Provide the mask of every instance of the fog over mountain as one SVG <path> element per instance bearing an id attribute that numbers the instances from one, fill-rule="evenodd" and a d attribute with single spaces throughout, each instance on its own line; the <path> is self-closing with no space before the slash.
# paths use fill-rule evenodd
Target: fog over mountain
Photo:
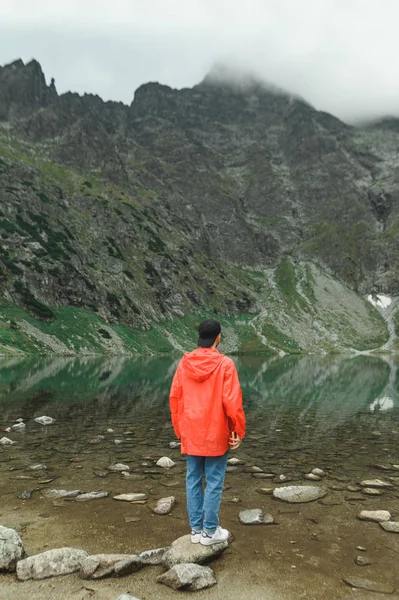
<path id="1" fill-rule="evenodd" d="M 382 3 L 372 0 L 304 0 L 300 2 L 293 0 L 250 0 L 231 3 L 224 0 L 170 0 L 166 3 L 159 0 L 89 0 L 84 3 L 71 0 L 52 3 L 47 0 L 16 0 L 12 3 L 0 3 L 0 63 L 4 64 L 20 57 L 26 62 L 33 57 L 39 60 L 47 76 L 55 76 L 58 92 L 73 91 L 98 94 L 104 99 L 120 100 L 130 104 L 135 89 L 147 81 L 157 81 L 176 88 L 191 87 L 203 79 L 215 63 L 227 64 L 234 71 L 250 70 L 262 79 L 305 98 L 317 109 L 329 112 L 348 122 L 358 122 L 386 115 L 399 116 L 399 79 L 396 75 L 396 58 L 399 54 L 399 39 L 396 30 L 399 14 L 399 6 L 395 0 L 386 0 Z"/>

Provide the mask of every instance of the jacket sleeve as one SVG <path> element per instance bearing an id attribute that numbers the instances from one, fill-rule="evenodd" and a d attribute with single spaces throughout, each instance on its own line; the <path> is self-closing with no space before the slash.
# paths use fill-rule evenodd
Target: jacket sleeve
<path id="1" fill-rule="evenodd" d="M 231 431 L 235 431 L 241 439 L 245 436 L 246 424 L 245 416 L 242 405 L 242 393 L 236 369 L 234 363 L 230 358 L 226 365 L 224 376 L 223 395 L 223 406 L 229 421 L 229 427 Z"/>
<path id="2" fill-rule="evenodd" d="M 178 409 L 182 396 L 182 390 L 180 378 L 180 364 L 179 364 L 172 381 L 170 392 L 170 408 L 172 424 L 177 438 L 180 439 L 181 435 L 180 433 L 178 421 Z"/>

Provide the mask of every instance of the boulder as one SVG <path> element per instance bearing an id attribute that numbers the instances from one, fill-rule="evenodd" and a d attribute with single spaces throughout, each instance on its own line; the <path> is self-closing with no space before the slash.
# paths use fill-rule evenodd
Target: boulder
<path id="1" fill-rule="evenodd" d="M 83 550 L 66 547 L 52 550 L 20 560 L 17 564 L 17 578 L 24 581 L 30 579 L 39 580 L 51 577 L 69 574 L 80 570 L 83 561 L 89 554 Z"/>
<path id="2" fill-rule="evenodd" d="M 322 498 L 328 493 L 323 487 L 307 485 L 309 486 L 286 486 L 274 489 L 273 496 L 281 500 L 291 503 L 303 503 L 313 501 Z"/>
<path id="3" fill-rule="evenodd" d="M 162 564 L 163 559 L 165 554 L 169 547 L 159 548 L 145 551 L 139 554 L 139 558 L 141 559 L 143 565 L 149 565 L 154 566 Z"/>
<path id="4" fill-rule="evenodd" d="M 24 550 L 22 541 L 19 535 L 15 530 L 1 526 L 0 527 L 0 571 L 15 571 L 17 562 L 23 558 L 24 554 Z"/>
<path id="5" fill-rule="evenodd" d="M 109 576 L 121 575 L 128 575 L 137 571 L 144 565 L 138 555 L 120 554 L 99 554 L 87 556 L 82 562 L 79 576 L 83 579 L 98 579 Z"/>
<path id="6" fill-rule="evenodd" d="M 380 525 L 385 531 L 395 533 L 399 533 L 399 521 L 389 521 L 381 522 L 380 520 Z"/>
<path id="7" fill-rule="evenodd" d="M 167 497 L 159 499 L 156 504 L 155 504 L 151 506 L 151 510 L 156 514 L 161 515 L 165 515 L 170 513 L 174 506 L 175 502 L 175 497 L 173 496 L 169 496 L 171 497 Z"/>
<path id="8" fill-rule="evenodd" d="M 177 564 L 186 563 L 194 563 L 201 564 L 209 562 L 223 553 L 223 551 L 227 549 L 228 545 L 227 541 L 208 546 L 203 546 L 200 544 L 193 544 L 191 541 L 191 535 L 185 535 L 175 540 L 169 549 L 165 552 L 162 563 L 165 567 L 170 568 Z"/>
<path id="9" fill-rule="evenodd" d="M 157 581 L 176 590 L 182 590 L 195 591 L 211 587 L 217 583 L 214 573 L 209 567 L 205 567 L 192 563 L 183 563 L 174 566 L 165 573 L 157 577 Z"/>
<path id="10" fill-rule="evenodd" d="M 247 509 L 249 510 L 244 510 L 239 513 L 239 519 L 242 524 L 247 525 L 270 524 L 274 523 L 274 519 L 271 514 L 264 513 L 262 509 Z"/>

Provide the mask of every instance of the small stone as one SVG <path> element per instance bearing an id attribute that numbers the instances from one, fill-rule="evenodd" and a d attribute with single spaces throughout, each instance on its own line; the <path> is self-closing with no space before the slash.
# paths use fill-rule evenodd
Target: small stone
<path id="1" fill-rule="evenodd" d="M 130 502 L 135 502 L 139 500 L 147 500 L 147 495 L 143 493 L 128 493 L 126 494 L 121 494 L 113 497 L 114 501 L 115 500 Z"/>
<path id="2" fill-rule="evenodd" d="M 128 523 L 140 522 L 142 519 L 139 517 L 125 517 L 125 522 Z"/>
<path id="3" fill-rule="evenodd" d="M 259 488 L 255 490 L 257 491 L 256 492 L 263 495 L 269 495 L 273 494 L 274 488 Z"/>
<path id="4" fill-rule="evenodd" d="M 356 550 L 361 551 L 366 551 L 366 548 L 361 546 L 357 546 L 356 549 Z"/>
<path id="5" fill-rule="evenodd" d="M 2 571 L 15 572 L 17 562 L 22 559 L 24 555 L 24 550 L 22 540 L 16 531 L 12 529 L 0 526 L 0 572 Z"/>
<path id="6" fill-rule="evenodd" d="M 14 441 L 6 437 L 2 437 L 0 440 L 0 445 L 6 446 L 10 446 L 17 443 L 17 442 Z"/>
<path id="7" fill-rule="evenodd" d="M 41 493 L 44 497 L 48 499 L 67 498 L 76 498 L 82 492 L 79 490 L 68 490 L 58 489 L 60 490 L 54 489 L 44 489 L 40 491 L 42 492 Z"/>
<path id="8" fill-rule="evenodd" d="M 374 488 L 364 488 L 361 490 L 363 494 L 376 496 L 377 495 L 382 495 L 382 493 L 380 489 Z"/>
<path id="9" fill-rule="evenodd" d="M 263 469 L 259 468 L 261 467 L 256 466 L 252 466 L 249 468 L 251 472 L 255 473 L 259 473 L 263 472 Z"/>
<path id="10" fill-rule="evenodd" d="M 380 525 L 385 531 L 395 533 L 399 533 L 399 521 L 388 521 L 386 522 L 380 522 Z"/>
<path id="11" fill-rule="evenodd" d="M 355 559 L 355 563 L 360 566 L 367 566 L 372 564 L 370 560 L 364 556 L 358 555 Z"/>
<path id="12" fill-rule="evenodd" d="M 362 579 L 349 577 L 347 578 L 343 578 L 343 581 L 352 587 L 357 588 L 363 589 L 379 593 L 385 593 L 390 594 L 394 592 L 394 588 L 391 585 L 383 583 L 371 581 L 372 580 Z"/>
<path id="13" fill-rule="evenodd" d="M 55 419 L 51 417 L 47 416 L 42 416 L 34 419 L 35 422 L 42 425 L 46 425 L 45 426 L 53 424 L 55 421 Z"/>
<path id="14" fill-rule="evenodd" d="M 285 486 L 278 488 L 274 489 L 273 496 L 281 500 L 292 503 L 300 503 L 313 501 L 324 497 L 327 493 L 326 489 L 316 486 Z"/>
<path id="15" fill-rule="evenodd" d="M 97 435 L 97 436 L 88 442 L 91 444 L 95 444 L 99 443 L 106 438 L 102 435 Z"/>
<path id="16" fill-rule="evenodd" d="M 176 449 L 180 447 L 181 446 L 181 442 L 173 441 L 171 442 L 169 442 L 169 447 L 172 449 Z"/>
<path id="17" fill-rule="evenodd" d="M 34 464 L 36 465 L 32 465 L 28 467 L 27 466 L 27 470 L 35 471 L 46 470 L 47 470 L 47 467 L 43 464 Z"/>
<path id="18" fill-rule="evenodd" d="M 320 477 L 325 477 L 326 475 L 325 471 L 322 471 L 324 470 L 318 468 L 314 468 L 311 472 L 313 474 Z"/>
<path id="19" fill-rule="evenodd" d="M 164 548 L 160 548 L 148 550 L 143 552 L 138 555 L 141 560 L 143 565 L 147 565 L 156 566 L 162 564 L 164 556 L 169 547 Z"/>
<path id="20" fill-rule="evenodd" d="M 157 582 L 161 583 L 176 590 L 184 589 L 190 591 L 195 591 L 208 588 L 214 586 L 216 583 L 216 579 L 211 568 L 192 563 L 182 563 L 175 566 L 165 573 L 157 577 Z"/>
<path id="21" fill-rule="evenodd" d="M 98 554 L 87 556 L 82 562 L 81 569 L 79 575 L 82 579 L 90 579 L 94 580 L 103 578 L 112 575 L 127 575 L 138 571 L 142 566 L 142 562 L 138 555 L 120 554 Z"/>
<path id="22" fill-rule="evenodd" d="M 283 474 L 279 474 L 281 475 L 277 476 L 276 480 L 279 482 L 285 482 L 289 480 L 289 478 L 285 475 Z"/>
<path id="23" fill-rule="evenodd" d="M 26 428 L 26 427 L 25 423 L 21 422 L 19 423 L 15 423 L 17 424 L 12 425 L 12 430 L 14 431 L 21 432 L 25 430 Z"/>
<path id="24" fill-rule="evenodd" d="M 364 510 L 359 513 L 358 517 L 360 520 L 364 520 L 378 522 L 388 521 L 391 519 L 391 515 L 388 511 L 384 510 L 370 511 L 366 511 Z"/>
<path id="25" fill-rule="evenodd" d="M 13 432 L 12 431 L 11 427 L 8 427 L 4 429 L 4 432 L 9 433 Z"/>
<path id="26" fill-rule="evenodd" d="M 122 594 L 115 600 L 140 600 L 136 597 L 134 597 L 129 594 Z"/>
<path id="27" fill-rule="evenodd" d="M 105 491 L 97 491 L 93 492 L 90 492 L 81 494 L 76 497 L 76 501 L 83 502 L 83 501 L 87 501 L 99 499 L 107 497 L 109 493 Z"/>
<path id="28" fill-rule="evenodd" d="M 274 523 L 274 519 L 271 514 L 265 513 L 260 509 L 247 509 L 249 510 L 244 510 L 239 513 L 239 519 L 242 524 L 247 525 L 270 524 Z"/>
<path id="29" fill-rule="evenodd" d="M 237 503 L 241 502 L 241 499 L 237 497 L 234 497 L 230 499 L 229 502 L 233 503 Z"/>
<path id="30" fill-rule="evenodd" d="M 115 431 L 111 428 L 109 428 L 105 431 L 108 433 L 112 433 Z"/>
<path id="31" fill-rule="evenodd" d="M 380 488 L 389 488 L 393 487 L 393 484 L 384 481 L 379 479 L 374 479 L 376 480 L 365 480 L 361 482 L 362 487 L 373 488 L 371 487 Z"/>
<path id="32" fill-rule="evenodd" d="M 254 472 L 253 474 L 252 472 L 252 477 L 258 479 L 274 479 L 275 477 L 275 475 L 261 472 Z"/>
<path id="33" fill-rule="evenodd" d="M 61 575 L 72 573 L 80 570 L 82 562 L 88 555 L 86 551 L 72 548 L 61 548 L 52 550 L 20 560 L 17 564 L 17 578 L 23 581 L 31 579 L 38 580 Z"/>
<path id="34" fill-rule="evenodd" d="M 156 463 L 157 466 L 167 469 L 174 467 L 176 463 L 169 458 L 167 457 L 161 457 Z"/>
<path id="35" fill-rule="evenodd" d="M 25 490 L 19 494 L 18 497 L 19 499 L 26 500 L 30 499 L 32 496 L 32 491 L 28 490 Z"/>
<path id="36" fill-rule="evenodd" d="M 130 473 L 126 471 L 122 471 L 121 474 L 123 478 L 128 478 L 132 480 L 139 481 L 146 479 L 146 476 L 142 474 L 134 473 Z"/>
<path id="37" fill-rule="evenodd" d="M 305 475 L 305 478 L 309 480 L 319 481 L 321 478 L 321 477 L 311 472 Z"/>
<path id="38" fill-rule="evenodd" d="M 123 443 L 123 440 L 117 439 L 115 439 L 114 442 L 115 445 L 119 445 Z"/>
<path id="39" fill-rule="evenodd" d="M 110 465 L 108 468 L 109 471 L 114 472 L 123 472 L 130 471 L 130 467 L 129 466 L 122 463 L 115 463 L 117 464 Z"/>
<path id="40" fill-rule="evenodd" d="M 151 510 L 156 514 L 161 515 L 165 515 L 170 513 L 174 506 L 175 502 L 175 497 L 173 496 L 169 496 L 171 497 L 160 498 L 156 504 L 151 506 Z"/>
<path id="41" fill-rule="evenodd" d="M 347 491 L 354 492 L 359 492 L 363 489 L 361 487 L 354 485 L 348 485 L 347 487 Z"/>
<path id="42" fill-rule="evenodd" d="M 238 465 L 244 465 L 245 463 L 245 462 L 235 457 L 231 457 L 233 458 L 228 459 L 228 461 L 227 461 L 229 465 L 237 466 Z"/>

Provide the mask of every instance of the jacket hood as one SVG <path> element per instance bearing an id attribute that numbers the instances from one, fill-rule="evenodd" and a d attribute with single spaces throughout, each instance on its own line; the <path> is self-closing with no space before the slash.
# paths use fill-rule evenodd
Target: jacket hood
<path id="1" fill-rule="evenodd" d="M 215 349 L 211 348 L 199 348 L 191 352 L 183 354 L 182 365 L 188 378 L 198 382 L 202 382 L 209 378 L 218 367 L 224 358 L 224 355 L 220 353 Z"/>

